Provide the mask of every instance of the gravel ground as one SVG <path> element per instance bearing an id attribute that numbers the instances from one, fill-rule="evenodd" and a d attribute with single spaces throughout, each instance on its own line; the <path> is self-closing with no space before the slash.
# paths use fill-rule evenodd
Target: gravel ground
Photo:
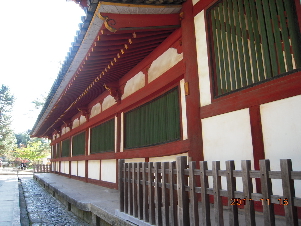
<path id="1" fill-rule="evenodd" d="M 21 184 L 22 186 L 26 204 L 30 225 L 35 226 L 77 226 L 82 225 L 84 226 L 89 225 L 80 219 L 71 212 L 67 210 L 67 208 L 56 199 L 52 196 L 46 191 L 35 181 L 31 178 L 21 178 Z"/>

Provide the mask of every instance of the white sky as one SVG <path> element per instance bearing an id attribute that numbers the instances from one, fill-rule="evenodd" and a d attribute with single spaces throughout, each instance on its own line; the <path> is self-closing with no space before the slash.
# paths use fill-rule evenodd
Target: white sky
<path id="1" fill-rule="evenodd" d="M 30 103 L 43 95 L 47 96 L 53 83 L 56 78 L 60 68 L 60 62 L 63 62 L 76 35 L 76 31 L 79 30 L 78 24 L 81 23 L 81 16 L 85 15 L 83 10 L 75 3 L 71 1 L 61 0 L 33 0 L 29 1 L 19 0 L 13 1 L 2 1 L 0 9 L 0 21 L 1 25 L 0 38 L 0 85 L 3 84 L 9 87 L 16 100 L 15 101 L 13 112 L 13 122 L 12 126 L 16 133 L 23 132 L 32 128 L 40 111 L 34 109 L 34 105 Z"/>

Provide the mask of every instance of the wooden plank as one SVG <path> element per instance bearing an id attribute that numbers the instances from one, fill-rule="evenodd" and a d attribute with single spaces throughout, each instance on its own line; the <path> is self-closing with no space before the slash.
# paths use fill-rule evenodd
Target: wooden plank
<path id="1" fill-rule="evenodd" d="M 294 180 L 291 179 L 292 163 L 290 159 L 281 159 L 280 162 L 281 173 L 282 179 L 283 197 L 285 201 L 283 202 L 284 206 L 286 223 L 287 226 L 289 225 L 292 226 L 298 225 L 297 209 L 294 205 L 295 190 L 294 189 Z"/>
<path id="2" fill-rule="evenodd" d="M 132 189 L 133 195 L 132 193 L 133 205 L 133 215 L 134 217 L 138 217 L 137 199 L 137 182 L 136 184 L 137 178 L 137 173 L 135 171 L 137 168 L 137 163 L 131 163 L 132 165 Z"/>
<path id="3" fill-rule="evenodd" d="M 226 161 L 227 180 L 227 184 L 228 200 L 229 218 L 229 225 L 237 226 L 239 225 L 238 218 L 238 210 L 237 205 L 233 205 L 233 199 L 236 198 L 234 193 L 236 190 L 236 179 L 233 175 L 233 170 L 235 170 L 235 164 L 233 160 L 228 160 L 230 161 Z"/>
<path id="4" fill-rule="evenodd" d="M 162 225 L 164 226 L 168 226 L 169 224 L 169 193 L 166 187 L 166 185 L 168 182 L 167 174 L 166 173 L 166 169 L 168 169 L 168 162 L 163 162 L 161 163 L 162 175 Z"/>
<path id="5" fill-rule="evenodd" d="M 263 209 L 264 225 L 275 225 L 274 205 L 270 203 L 272 192 L 272 184 L 271 179 L 270 179 L 268 174 L 270 170 L 270 161 L 265 159 L 259 161 L 261 178 L 261 185 L 262 201 Z"/>
<path id="6" fill-rule="evenodd" d="M 170 206 L 169 219 L 170 225 L 176 225 L 177 219 L 177 210 L 176 197 L 174 188 L 173 184 L 174 185 L 176 180 L 175 176 L 173 172 L 175 168 L 175 162 L 170 162 L 169 165 L 169 175 L 168 179 L 169 187 Z"/>
<path id="7" fill-rule="evenodd" d="M 224 225 L 223 216 L 223 212 L 222 197 L 220 196 L 221 184 L 221 178 L 222 177 L 218 176 L 218 170 L 220 170 L 220 162 L 218 161 L 213 161 L 212 164 L 213 183 L 214 197 L 214 212 L 215 224 L 223 226 Z"/>
<path id="8" fill-rule="evenodd" d="M 193 226 L 198 226 L 199 224 L 198 208 L 198 204 L 197 195 L 195 191 L 196 184 L 195 180 L 194 171 L 196 166 L 196 162 L 192 161 L 190 161 L 189 164 L 189 189 L 190 205 L 191 209 L 190 216 L 191 222 L 190 220 L 190 225 Z"/>
<path id="9" fill-rule="evenodd" d="M 143 184 L 142 182 L 143 198 L 143 220 L 146 222 L 150 221 L 149 220 L 148 209 L 149 211 L 148 204 L 148 191 L 146 183 L 148 179 L 146 169 L 147 171 L 147 167 L 148 163 L 144 162 L 143 164 L 142 162 L 142 178 Z"/>
<path id="10" fill-rule="evenodd" d="M 177 189 L 178 195 L 178 225 L 181 226 L 188 226 L 189 224 L 189 202 L 187 194 L 185 190 L 186 180 L 185 181 L 184 170 L 187 165 L 187 157 L 185 156 L 179 156 L 181 157 L 177 157 L 176 161 L 177 175 L 177 179 L 178 191 Z"/>
<path id="11" fill-rule="evenodd" d="M 149 220 L 150 224 L 155 224 L 155 212 L 154 195 L 154 189 L 152 183 L 154 180 L 154 176 L 152 172 L 153 164 L 154 163 L 150 162 L 148 164 L 148 191 L 149 209 Z"/>
<path id="12" fill-rule="evenodd" d="M 245 199 L 245 204 L 244 208 L 245 212 L 245 219 L 246 225 L 254 226 L 256 225 L 255 221 L 255 217 L 254 202 L 252 199 L 251 194 L 253 190 L 253 188 L 252 179 L 250 178 L 251 162 L 250 160 L 242 160 L 241 165 L 242 171 L 243 191 L 244 196 L 246 200 Z"/>
<path id="13" fill-rule="evenodd" d="M 120 204 L 119 209 L 120 207 L 120 212 L 124 212 L 124 197 L 125 199 L 124 190 L 124 183 L 123 181 L 124 177 L 123 179 L 124 173 L 123 175 L 124 166 L 124 162 L 126 162 L 122 159 L 119 159 L 118 162 L 118 182 L 119 198 Z"/>
<path id="14" fill-rule="evenodd" d="M 142 179 L 142 163 L 140 162 L 138 163 L 137 164 L 137 202 L 138 214 L 138 218 L 142 220 L 143 218 L 143 187 L 142 183 L 144 182 Z"/>
<path id="15" fill-rule="evenodd" d="M 160 166 L 161 166 L 160 162 L 156 162 L 154 163 L 155 173 L 155 188 L 154 186 L 155 194 L 155 217 L 156 225 L 161 226 L 162 224 L 161 204 L 162 197 L 161 196 L 161 190 L 159 186 L 159 184 L 161 180 L 161 176 L 159 172 Z"/>
<path id="16" fill-rule="evenodd" d="M 132 176 L 132 163 L 129 163 L 128 166 L 128 200 L 129 198 L 128 203 L 128 214 L 133 215 L 133 194 L 132 179 L 133 179 Z"/>
<path id="17" fill-rule="evenodd" d="M 130 164 L 126 163 L 124 165 L 123 177 L 124 179 L 124 197 L 125 195 L 124 202 L 124 212 L 127 213 L 128 213 L 129 208 L 128 207 L 129 200 L 128 187 L 129 182 L 128 181 L 128 174 L 127 169 L 128 171 L 128 165 Z"/>
<path id="18" fill-rule="evenodd" d="M 202 211 L 202 215 L 203 225 L 209 226 L 211 225 L 210 216 L 210 208 L 209 195 L 208 195 L 206 190 L 209 186 L 208 181 L 208 177 L 206 174 L 207 169 L 208 169 L 206 161 L 200 161 L 200 171 L 201 189 L 201 199 Z"/>

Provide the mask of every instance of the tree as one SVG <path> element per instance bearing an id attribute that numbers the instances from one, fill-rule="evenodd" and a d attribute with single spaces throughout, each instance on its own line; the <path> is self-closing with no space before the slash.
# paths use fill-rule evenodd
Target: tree
<path id="1" fill-rule="evenodd" d="M 11 128 L 11 113 L 14 101 L 14 99 L 13 95 L 11 95 L 8 87 L 2 84 L 1 88 L 0 89 L 0 155 L 5 155 L 10 152 L 15 148 L 16 144 L 16 139 L 14 134 Z"/>
<path id="2" fill-rule="evenodd" d="M 44 105 L 46 101 L 47 97 L 47 96 L 46 92 L 45 94 L 43 94 L 39 97 L 37 98 L 33 101 L 31 102 L 35 105 L 35 109 L 41 109 Z"/>
<path id="3" fill-rule="evenodd" d="M 38 138 L 32 138 L 27 142 L 27 146 L 26 147 L 24 146 L 16 149 L 15 154 L 15 158 L 21 161 L 28 160 L 32 162 L 34 164 L 36 163 L 43 158 L 47 157 L 50 153 L 50 146 L 47 140 L 46 139 Z"/>
<path id="4" fill-rule="evenodd" d="M 28 142 L 29 140 L 30 142 L 30 130 L 25 131 L 27 132 L 23 132 L 21 133 L 15 134 L 17 142 L 17 146 L 19 147 L 23 146 L 26 147 Z"/>

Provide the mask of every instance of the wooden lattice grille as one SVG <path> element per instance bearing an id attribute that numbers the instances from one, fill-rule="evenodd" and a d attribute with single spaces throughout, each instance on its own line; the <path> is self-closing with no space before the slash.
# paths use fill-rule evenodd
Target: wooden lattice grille
<path id="1" fill-rule="evenodd" d="M 83 155 L 85 154 L 85 139 L 86 133 L 84 132 L 81 133 L 75 136 L 73 136 L 72 141 L 72 156 Z"/>
<path id="2" fill-rule="evenodd" d="M 169 91 L 156 99 L 141 106 L 125 114 L 125 148 L 134 148 L 146 146 L 154 145 L 162 143 L 169 142 L 180 139 L 180 117 L 179 102 L 178 89 L 176 88 Z"/>
<path id="3" fill-rule="evenodd" d="M 62 148 L 61 157 L 69 157 L 70 147 L 70 139 L 68 139 L 63 141 L 62 142 Z"/>
<path id="4" fill-rule="evenodd" d="M 212 64 L 215 75 L 215 96 L 221 95 L 283 74 L 301 68 L 301 55 L 300 34 L 293 0 L 223 0 L 212 6 L 208 11 L 208 19 L 211 31 Z"/>
<path id="5" fill-rule="evenodd" d="M 115 121 L 116 120 L 112 119 L 102 124 L 91 129 L 90 152 L 93 153 L 98 153 L 114 151 L 115 147 Z"/>

